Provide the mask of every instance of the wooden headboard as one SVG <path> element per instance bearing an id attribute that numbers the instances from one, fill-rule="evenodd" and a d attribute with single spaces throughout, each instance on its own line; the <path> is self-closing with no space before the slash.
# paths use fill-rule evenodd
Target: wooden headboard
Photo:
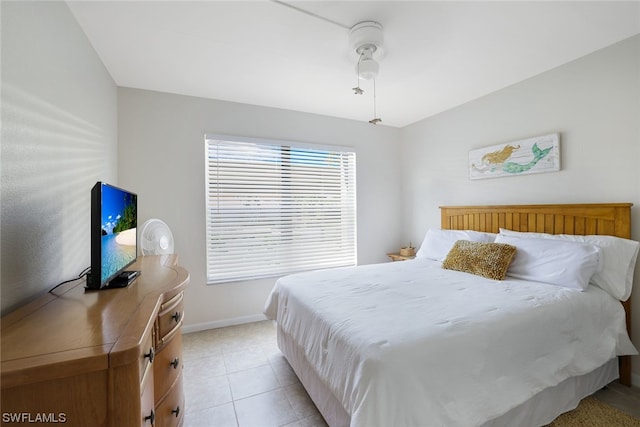
<path id="1" fill-rule="evenodd" d="M 610 235 L 625 238 L 631 238 L 630 216 L 632 203 L 608 203 L 606 204 L 555 204 L 521 205 L 465 206 L 441 206 L 441 228 L 446 229 L 473 230 L 497 233 L 501 228 L 525 232 L 541 232 L 553 234 L 590 235 Z M 630 356 L 619 357 L 620 383 L 631 386 L 631 361 Z M 623 303 L 626 314 L 627 331 L 631 334 L 631 297 Z"/>

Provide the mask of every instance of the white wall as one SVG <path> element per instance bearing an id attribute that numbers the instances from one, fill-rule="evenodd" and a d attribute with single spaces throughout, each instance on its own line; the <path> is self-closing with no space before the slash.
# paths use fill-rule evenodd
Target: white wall
<path id="1" fill-rule="evenodd" d="M 122 88 L 118 90 L 64 2 L 2 2 L 1 6 L 2 80 L 2 144 L 0 154 L 1 198 L 0 217 L 2 314 L 77 273 L 89 264 L 89 190 L 97 179 L 117 184 L 139 193 L 139 221 L 152 217 L 163 218 L 173 229 L 182 263 L 192 274 L 192 282 L 186 294 L 187 328 L 213 326 L 258 316 L 274 279 L 209 286 L 205 285 L 204 214 L 204 133 L 214 133 L 352 146 L 357 151 L 359 264 L 386 261 L 385 253 L 411 240 L 419 243 L 428 227 L 439 225 L 438 205 L 459 204 L 583 202 L 632 201 L 632 238 L 640 239 L 640 45 L 638 36 L 536 77 L 401 130 L 309 114 Z M 478 181 L 467 180 L 468 150 L 550 132 L 562 133 L 562 172 Z M 640 347 L 640 309 L 633 314 L 634 342 Z M 640 359 L 633 359 L 635 375 L 640 375 Z M 640 292 L 636 291 L 633 305 L 640 308 Z M 636 269 L 635 283 L 640 283 L 640 267 Z"/>
<path id="2" fill-rule="evenodd" d="M 440 227 L 439 206 L 471 204 L 632 202 L 632 238 L 640 241 L 640 68 L 640 36 L 636 36 L 605 49 L 500 91 L 402 129 L 402 156 L 404 215 L 404 240 L 421 241 L 428 227 Z M 471 181 L 468 177 L 468 150 L 552 132 L 561 132 L 561 172 Z M 633 342 L 640 347 L 640 267 L 636 265 L 635 292 L 631 302 L 636 308 L 632 320 Z M 640 356 L 632 360 L 634 373 L 640 377 Z"/>
<path id="3" fill-rule="evenodd" d="M 397 249 L 401 244 L 400 238 L 402 225 L 399 219 L 401 208 L 399 158 L 399 130 L 392 128 L 304 113 L 126 88 L 118 88 L 118 115 L 119 141 L 118 160 L 120 185 L 137 193 L 139 223 L 154 216 L 163 220 L 172 228 L 181 264 L 191 272 L 191 283 L 185 294 L 186 329 L 190 330 L 258 319 L 275 278 L 214 285 L 206 285 L 205 222 L 205 178 L 204 137 L 206 133 L 284 140 L 354 147 L 357 160 L 358 262 L 362 264 L 386 261 L 385 253 Z"/>
<path id="4" fill-rule="evenodd" d="M 1 1 L 2 104 L 1 189 L 1 265 L 0 284 L 3 314 L 64 280 L 75 277 L 90 264 L 90 189 L 97 180 L 117 181 L 117 95 L 116 86 L 65 3 L 61 2 L 21 2 Z"/>

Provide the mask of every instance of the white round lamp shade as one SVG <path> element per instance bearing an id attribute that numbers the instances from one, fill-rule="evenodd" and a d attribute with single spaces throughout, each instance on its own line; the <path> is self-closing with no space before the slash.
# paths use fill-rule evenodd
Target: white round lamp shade
<path id="1" fill-rule="evenodd" d="M 363 79 L 368 80 L 374 79 L 377 77 L 379 70 L 379 63 L 372 58 L 363 58 L 356 66 L 356 72 L 359 73 L 359 77 Z"/>

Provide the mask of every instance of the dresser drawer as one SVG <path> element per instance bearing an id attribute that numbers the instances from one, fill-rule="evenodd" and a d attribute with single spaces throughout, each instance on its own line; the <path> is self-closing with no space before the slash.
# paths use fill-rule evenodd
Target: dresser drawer
<path id="1" fill-rule="evenodd" d="M 165 345 L 179 330 L 182 325 L 184 312 L 183 301 L 183 293 L 181 292 L 161 305 L 160 311 L 158 315 L 157 332 L 158 330 L 157 341 L 158 347 Z"/>
<path id="2" fill-rule="evenodd" d="M 156 401 L 162 399 L 176 381 L 182 370 L 183 363 L 182 354 L 182 335 L 180 330 L 157 355 L 153 365 L 154 373 L 154 392 Z"/>
<path id="3" fill-rule="evenodd" d="M 155 427 L 175 427 L 181 425 L 185 409 L 185 402 L 182 381 L 182 375 L 180 374 L 167 396 L 157 405 L 156 416 L 157 414 Z"/>
<path id="4" fill-rule="evenodd" d="M 155 359 L 154 336 L 153 331 L 145 337 L 143 341 L 144 343 L 140 351 L 140 354 L 138 359 L 140 367 L 139 372 L 140 377 L 139 379 L 141 383 L 147 375 L 151 375 L 152 367 L 152 363 Z"/>
<path id="5" fill-rule="evenodd" d="M 141 387 L 140 405 L 141 413 L 140 422 L 142 427 L 151 427 L 156 426 L 156 413 L 154 403 L 154 378 L 152 374 L 152 369 L 149 369 L 149 373 L 145 375 Z"/>

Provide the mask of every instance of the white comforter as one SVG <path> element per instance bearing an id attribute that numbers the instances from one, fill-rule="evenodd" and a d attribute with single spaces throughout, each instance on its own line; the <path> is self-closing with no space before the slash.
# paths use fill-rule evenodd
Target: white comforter
<path id="1" fill-rule="evenodd" d="M 266 302 L 265 314 L 272 319 L 304 349 L 308 360 L 321 378 L 351 416 L 351 427 L 395 426 L 477 426 L 506 412 L 545 388 L 559 383 L 570 376 L 587 373 L 618 355 L 637 353 L 626 333 L 623 310 L 620 303 L 598 288 L 592 287 L 582 292 L 556 286 L 518 280 L 495 281 L 464 273 L 440 269 L 440 264 L 425 259 L 296 274 L 279 279 Z"/>

